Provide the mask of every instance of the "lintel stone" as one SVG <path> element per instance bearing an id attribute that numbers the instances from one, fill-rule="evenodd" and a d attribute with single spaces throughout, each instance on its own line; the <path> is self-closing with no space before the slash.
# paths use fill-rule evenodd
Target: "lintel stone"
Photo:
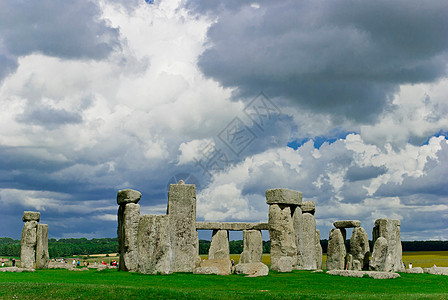
<path id="1" fill-rule="evenodd" d="M 265 195 L 266 193 L 266 203 L 269 204 L 277 204 L 296 205 L 300 205 L 302 202 L 302 193 L 300 192 L 289 189 L 283 188 L 279 188 L 277 189 L 270 189 L 266 190 Z"/>
<path id="2" fill-rule="evenodd" d="M 39 222 L 40 220 L 40 212 L 26 211 L 24 211 L 22 220 L 24 221 L 22 222 L 35 221 Z"/>
<path id="3" fill-rule="evenodd" d="M 117 196 L 117 204 L 120 205 L 124 205 L 129 203 L 133 203 L 137 204 L 141 198 L 142 194 L 138 191 L 130 189 L 124 189 L 126 190 L 122 190 L 118 191 Z"/>
<path id="4" fill-rule="evenodd" d="M 339 228 L 351 228 L 360 227 L 361 224 L 359 220 L 344 220 L 342 221 L 336 221 L 333 223 L 334 227 Z"/>
<path id="5" fill-rule="evenodd" d="M 315 202 L 313 201 L 303 201 L 301 207 L 302 213 L 307 213 L 314 214 L 315 212 L 316 207 L 315 206 Z"/>
<path id="6" fill-rule="evenodd" d="M 269 230 L 269 226 L 268 223 L 252 223 L 232 222 L 196 222 L 196 229 L 199 230 L 229 230 L 233 231 L 254 230 Z"/>

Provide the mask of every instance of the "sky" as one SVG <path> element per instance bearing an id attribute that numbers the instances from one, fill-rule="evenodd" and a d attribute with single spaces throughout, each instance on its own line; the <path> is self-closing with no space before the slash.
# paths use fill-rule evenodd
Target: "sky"
<path id="1" fill-rule="evenodd" d="M 118 207 L 116 201 L 117 190 L 129 188 L 139 190 L 143 195 L 140 201 L 142 214 L 165 214 L 169 184 L 180 180 L 197 185 L 197 221 L 268 222 L 265 189 L 290 188 L 303 193 L 303 200 L 315 201 L 317 227 L 325 239 L 336 220 L 359 220 L 370 236 L 376 218 L 400 219 L 402 240 L 448 240 L 448 53 L 448 5 L 446 1 L 383 0 L 366 2 L 347 0 L 323 1 L 189 1 L 177 0 L 87 1 L 0 1 L 0 235 L 20 239 L 23 211 L 41 211 L 41 223 L 49 224 L 49 238 L 116 237 Z"/>

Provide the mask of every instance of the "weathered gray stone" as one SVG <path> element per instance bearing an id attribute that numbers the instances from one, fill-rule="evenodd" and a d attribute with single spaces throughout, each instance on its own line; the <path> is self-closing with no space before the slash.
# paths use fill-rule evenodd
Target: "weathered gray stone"
<path id="1" fill-rule="evenodd" d="M 36 249 L 36 268 L 40 269 L 47 268 L 48 268 L 49 261 L 48 242 L 48 234 L 49 228 L 47 224 L 38 224 L 37 226 Z"/>
<path id="2" fill-rule="evenodd" d="M 344 220 L 342 221 L 336 221 L 333 223 L 334 227 L 339 228 L 349 228 L 360 227 L 360 221 L 358 220 Z"/>
<path id="3" fill-rule="evenodd" d="M 230 275 L 231 273 L 231 263 L 229 259 L 211 259 L 201 262 L 200 267 L 194 269 L 193 273 L 196 274 L 209 274 L 226 275 Z"/>
<path id="4" fill-rule="evenodd" d="M 117 196 L 117 204 L 120 205 L 126 205 L 124 204 L 132 203 L 137 204 L 141 198 L 142 194 L 138 191 L 130 189 L 126 189 L 118 191 Z"/>
<path id="5" fill-rule="evenodd" d="M 240 264 L 243 263 L 243 264 L 261 262 L 262 260 L 263 248 L 261 231 L 257 230 L 243 230 L 243 245 L 244 247 L 240 257 Z"/>
<path id="6" fill-rule="evenodd" d="M 432 267 L 430 268 L 425 268 L 423 269 L 425 273 L 436 275 L 448 275 L 448 267 Z"/>
<path id="7" fill-rule="evenodd" d="M 340 229 L 331 229 L 329 236 L 327 255 L 327 270 L 344 270 L 345 264 L 346 250 L 343 237 Z"/>
<path id="8" fill-rule="evenodd" d="M 265 194 L 266 196 L 267 204 L 300 205 L 302 202 L 302 193 L 292 190 L 284 188 L 280 188 L 278 189 L 270 189 L 266 190 Z"/>
<path id="9" fill-rule="evenodd" d="M 264 264 L 261 262 L 253 262 L 251 263 L 240 263 L 235 266 L 235 274 L 244 274 L 249 275 L 246 277 L 252 277 L 267 276 L 269 272 L 269 268 Z"/>
<path id="10" fill-rule="evenodd" d="M 298 251 L 297 246 L 297 233 L 294 227 L 294 216 L 295 208 L 288 205 L 272 204 L 269 208 L 269 230 L 271 242 L 271 270 L 282 272 L 282 270 L 289 270 L 289 266 L 287 269 L 284 265 L 287 261 L 291 263 L 291 268 L 296 268 L 298 259 L 297 256 Z M 281 265 L 280 267 L 280 261 L 282 260 Z"/>
<path id="11" fill-rule="evenodd" d="M 377 237 L 384 237 L 387 241 L 388 246 L 387 251 L 385 265 L 385 271 L 403 271 L 402 252 L 402 247 L 400 235 L 400 221 L 392 219 L 377 219 L 375 222 L 375 226 L 373 230 L 373 241 L 375 245 Z"/>
<path id="12" fill-rule="evenodd" d="M 383 237 L 378 237 L 374 244 L 372 255 L 370 263 L 370 270 L 375 271 L 389 271 L 389 267 L 387 264 L 388 244 L 387 240 Z"/>
<path id="13" fill-rule="evenodd" d="M 170 220 L 171 245 L 173 248 L 173 272 L 192 272 L 195 267 L 195 260 L 197 255 L 196 242 L 196 194 L 195 185 L 191 184 L 184 184 L 180 182 L 179 184 L 171 184 L 169 189 L 168 204 L 167 212 Z"/>
<path id="14" fill-rule="evenodd" d="M 252 223 L 232 222 L 196 222 L 196 229 L 199 230 L 229 230 L 233 231 L 254 230 L 269 230 L 269 226 L 268 223 Z"/>
<path id="15" fill-rule="evenodd" d="M 308 213 L 302 213 L 303 231 L 303 243 L 302 268 L 306 270 L 312 270 L 317 269 L 316 246 L 316 225 L 315 218 L 312 214 Z"/>
<path id="16" fill-rule="evenodd" d="M 296 239 L 295 237 L 297 252 L 297 261 L 295 267 L 293 268 L 299 270 L 303 269 L 303 262 L 304 248 L 303 244 L 304 244 L 303 222 L 303 218 L 301 208 L 300 206 L 297 206 L 294 211 L 293 214 L 293 229 L 296 234 Z"/>
<path id="17" fill-rule="evenodd" d="M 32 268 L 26 268 L 10 267 L 3 267 L 5 268 L 0 268 L 0 272 L 16 272 L 20 273 L 21 272 L 33 272 L 36 270 Z"/>
<path id="18" fill-rule="evenodd" d="M 356 277 L 361 278 L 365 276 L 366 275 L 374 279 L 393 279 L 401 277 L 398 273 L 386 272 L 378 272 L 366 271 L 344 270 L 331 270 L 326 273 L 326 274 L 339 276 L 348 277 Z"/>
<path id="19" fill-rule="evenodd" d="M 129 203 L 124 205 L 120 205 L 118 212 L 118 230 L 117 230 L 119 242 L 119 251 L 120 255 L 119 264 L 119 269 L 125 271 L 129 271 L 133 272 L 137 271 L 138 267 L 138 247 L 137 242 L 138 228 L 140 216 L 140 205 L 133 203 Z"/>
<path id="20" fill-rule="evenodd" d="M 346 257 L 346 269 L 348 270 L 352 270 L 353 268 L 353 256 L 352 254 L 348 254 Z"/>
<path id="21" fill-rule="evenodd" d="M 209 252 L 208 258 L 211 259 L 225 259 L 230 260 L 229 245 L 228 231 L 226 230 L 214 230 L 212 236 Z"/>
<path id="22" fill-rule="evenodd" d="M 303 201 L 301 205 L 302 214 L 303 213 L 310 213 L 310 214 L 314 215 L 315 211 L 315 202 L 311 201 Z"/>
<path id="23" fill-rule="evenodd" d="M 322 247 L 320 241 L 320 230 L 316 230 L 315 246 L 316 256 L 316 263 L 317 269 L 321 269 L 322 267 L 322 262 L 323 252 Z"/>
<path id="24" fill-rule="evenodd" d="M 140 273 L 151 274 L 161 273 L 162 274 L 168 274 L 172 273 L 172 252 L 170 240 L 170 230 L 169 219 L 167 215 L 141 215 L 138 226 L 138 235 L 137 239 L 138 249 L 138 270 Z"/>
<path id="25" fill-rule="evenodd" d="M 423 268 L 419 267 L 417 267 L 410 269 L 406 269 L 405 272 L 408 273 L 415 273 L 420 274 L 424 273 L 424 272 Z"/>
<path id="26" fill-rule="evenodd" d="M 34 268 L 35 258 L 35 250 L 37 239 L 37 221 L 28 221 L 24 223 L 22 232 L 21 241 L 21 267 L 24 268 L 30 269 Z"/>
<path id="27" fill-rule="evenodd" d="M 40 212 L 26 211 L 24 211 L 22 220 L 24 221 L 22 222 L 34 221 L 39 222 L 40 220 Z"/>
<path id="28" fill-rule="evenodd" d="M 276 263 L 275 269 L 272 268 L 272 263 L 271 265 L 271 269 L 272 269 L 279 272 L 292 272 L 294 264 L 294 257 L 284 256 L 286 257 L 280 257 Z"/>
<path id="29" fill-rule="evenodd" d="M 368 265 L 368 257 L 370 250 L 368 236 L 365 230 L 361 227 L 355 227 L 353 230 L 352 236 L 350 240 L 350 252 L 353 257 L 352 267 L 348 269 L 355 270 L 368 270 L 369 266 Z M 367 265 L 365 264 L 366 260 L 366 254 L 367 256 Z"/>

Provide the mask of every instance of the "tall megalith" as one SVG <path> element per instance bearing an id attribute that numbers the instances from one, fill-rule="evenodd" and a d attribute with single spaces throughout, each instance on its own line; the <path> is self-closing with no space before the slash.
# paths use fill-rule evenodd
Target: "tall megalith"
<path id="1" fill-rule="evenodd" d="M 22 219 L 25 222 L 23 228 L 21 238 L 21 268 L 47 268 L 49 263 L 48 242 L 48 225 L 44 224 L 37 224 L 40 220 L 40 212 L 24 211 Z"/>
<path id="2" fill-rule="evenodd" d="M 340 229 L 338 228 L 333 228 L 330 232 L 329 237 L 327 253 L 327 270 L 343 270 L 345 266 L 346 250 L 345 245 L 345 241 Z"/>
<path id="3" fill-rule="evenodd" d="M 353 259 L 351 265 L 352 270 L 369 270 L 369 256 L 370 250 L 368 236 L 365 230 L 361 227 L 355 227 L 353 230 L 352 236 L 350 240 L 350 253 Z"/>
<path id="4" fill-rule="evenodd" d="M 138 246 L 137 242 L 140 213 L 140 206 L 138 203 L 141 198 L 141 193 L 135 190 L 126 189 L 118 191 L 117 196 L 117 204 L 119 205 L 118 214 L 118 227 L 117 232 L 119 243 L 119 269 L 125 271 L 130 271 L 135 272 L 138 268 Z"/>
<path id="5" fill-rule="evenodd" d="M 394 272 L 403 270 L 402 253 L 402 247 L 400 235 L 400 221 L 392 219 L 376 219 L 373 231 L 373 236 L 374 250 L 372 254 L 372 259 L 370 263 L 370 268 L 373 270 L 381 270 Z M 382 237 L 386 240 L 386 244 L 382 239 L 380 246 L 376 247 L 379 250 L 375 252 L 375 245 L 380 237 Z M 376 256 L 385 251 L 385 260 Z"/>
<path id="6" fill-rule="evenodd" d="M 244 247 L 240 257 L 239 263 L 254 263 L 262 261 L 263 247 L 262 240 L 262 235 L 260 230 L 243 230 L 243 245 Z"/>
<path id="7" fill-rule="evenodd" d="M 208 259 L 226 259 L 230 260 L 229 241 L 228 231 L 226 230 L 213 230 L 213 232 L 210 246 L 209 251 Z"/>
<path id="8" fill-rule="evenodd" d="M 317 269 L 316 236 L 316 223 L 314 215 L 315 211 L 315 203 L 311 201 L 304 201 L 301 206 L 302 214 L 302 228 L 303 232 L 302 237 L 303 240 L 302 245 L 302 269 L 310 270 L 313 269 Z"/>
<path id="9" fill-rule="evenodd" d="M 48 242 L 48 234 L 49 228 L 47 224 L 37 224 L 36 245 L 36 268 L 42 269 L 44 268 L 48 268 L 49 261 Z"/>

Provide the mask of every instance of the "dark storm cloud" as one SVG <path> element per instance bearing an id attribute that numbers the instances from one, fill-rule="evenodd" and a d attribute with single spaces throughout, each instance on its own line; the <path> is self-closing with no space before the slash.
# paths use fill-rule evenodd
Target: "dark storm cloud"
<path id="1" fill-rule="evenodd" d="M 387 172 L 387 168 L 383 167 L 376 167 L 372 166 L 368 167 L 362 167 L 354 166 L 349 168 L 346 174 L 346 179 L 351 182 L 360 181 L 375 178 Z"/>
<path id="2" fill-rule="evenodd" d="M 331 113 L 335 119 L 345 117 L 363 123 L 372 121 L 387 107 L 400 84 L 426 82 L 432 82 L 446 74 L 448 41 L 446 37 L 448 25 L 448 6 L 445 1 L 420 2 L 416 1 L 379 1 L 365 2 L 343 0 L 339 1 L 259 1 L 259 9 L 246 2 L 228 2 L 217 4 L 190 3 L 188 7 L 194 12 L 218 17 L 218 21 L 208 31 L 209 47 L 200 58 L 199 64 L 205 74 L 218 80 L 225 86 L 236 86 L 241 95 L 253 94 L 262 89 L 272 96 L 284 96 L 302 106 L 317 112 Z"/>
<path id="3" fill-rule="evenodd" d="M 100 19 L 100 10 L 94 2 L 88 1 L 57 1 L 46 0 L 42 1 L 0 1 L 0 47 L 1 51 L 7 51 L 9 55 L 16 57 L 37 52 L 47 55 L 71 59 L 101 59 L 107 56 L 114 48 L 119 47 L 118 30 L 109 26 L 106 21 Z M 12 66 L 1 59 L 0 52 L 0 71 Z M 5 75 L 0 72 L 0 76 Z"/>
<path id="4" fill-rule="evenodd" d="M 71 124 L 77 124 L 82 122 L 82 116 L 78 113 L 73 112 L 69 112 L 63 109 L 57 109 L 49 107 L 41 106 L 28 111 L 18 117 L 17 120 L 22 123 L 38 125 L 49 128 L 55 128 L 62 125 Z"/>

